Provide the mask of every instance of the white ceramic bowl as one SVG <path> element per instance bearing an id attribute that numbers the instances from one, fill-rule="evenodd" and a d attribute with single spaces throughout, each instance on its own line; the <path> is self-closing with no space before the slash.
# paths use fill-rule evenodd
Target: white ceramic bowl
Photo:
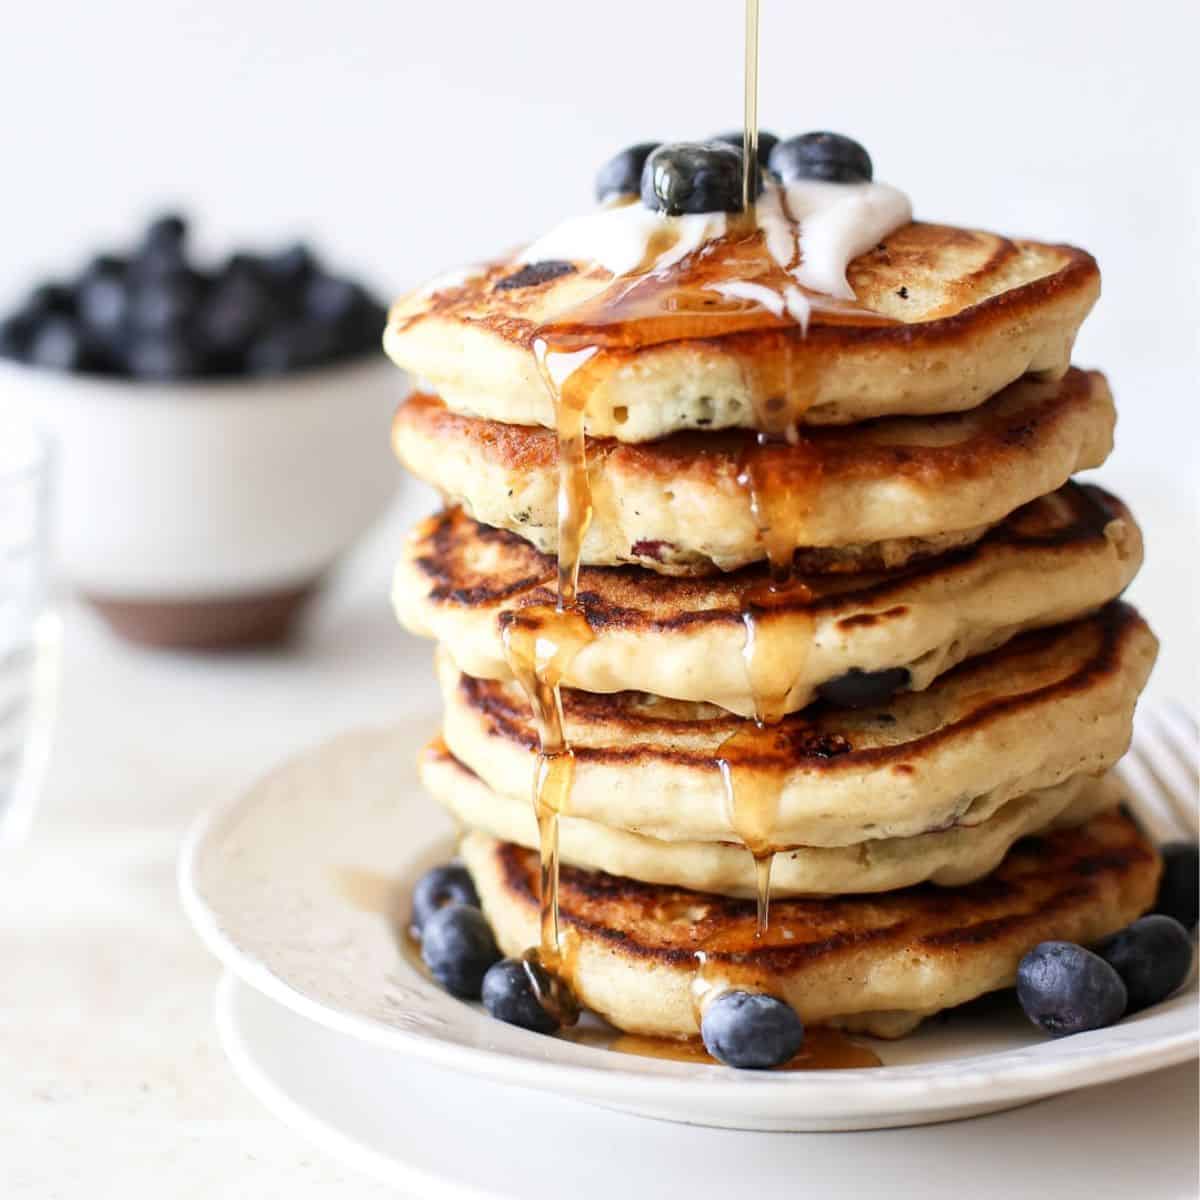
<path id="1" fill-rule="evenodd" d="M 404 375 L 380 356 L 369 361 L 266 378 L 154 383 L 75 375 L 0 362 L 0 404 L 21 409 L 57 442 L 58 473 L 52 536 L 57 567 L 124 633 L 152 642 L 196 645 L 260 641 L 279 634 L 322 575 L 388 505 L 400 475 L 390 447 L 390 420 L 407 387 Z"/>

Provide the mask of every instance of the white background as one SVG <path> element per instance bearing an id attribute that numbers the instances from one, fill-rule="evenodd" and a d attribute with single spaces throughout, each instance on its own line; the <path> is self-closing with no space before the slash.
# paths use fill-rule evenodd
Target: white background
<path id="1" fill-rule="evenodd" d="M 194 213 L 203 243 L 224 250 L 232 239 L 270 245 L 304 233 L 388 293 L 533 235 L 589 202 L 593 172 L 610 152 L 635 139 L 703 136 L 741 121 L 741 4 L 735 0 L 546 0 L 532 2 L 331 0 L 79 0 L 5 6 L 0 71 L 4 222 L 0 227 L 0 298 L 13 296 L 44 272 L 71 269 L 96 245 L 124 243 L 143 216 L 168 203 Z M 1079 340 L 1077 360 L 1109 371 L 1122 412 L 1119 448 L 1102 477 L 1138 509 L 1149 526 L 1151 557 L 1136 595 L 1151 588 L 1166 648 L 1158 680 L 1191 693 L 1195 671 L 1169 656 L 1193 620 L 1200 308 L 1200 127 L 1196 56 L 1200 5 L 1167 1 L 1010 0 L 988 5 L 950 0 L 840 4 L 763 0 L 761 113 L 764 127 L 786 134 L 824 126 L 854 134 L 873 152 L 879 176 L 909 190 L 919 216 L 1079 243 L 1097 255 L 1104 273 L 1105 295 Z"/>

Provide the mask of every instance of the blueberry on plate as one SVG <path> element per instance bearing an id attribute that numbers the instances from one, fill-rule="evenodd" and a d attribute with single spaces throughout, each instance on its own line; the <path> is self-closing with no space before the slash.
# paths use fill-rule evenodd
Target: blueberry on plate
<path id="1" fill-rule="evenodd" d="M 423 875 L 413 888 L 411 925 L 419 932 L 434 913 L 452 904 L 459 904 L 479 908 L 481 903 L 470 875 L 464 866 L 452 863 L 435 867 Z"/>
<path id="2" fill-rule="evenodd" d="M 484 976 L 481 996 L 484 1007 L 492 1016 L 509 1024 L 540 1033 L 554 1033 L 562 1023 L 554 1010 L 555 1005 L 545 1003 L 544 998 L 552 996 L 557 983 L 538 962 L 523 958 L 507 958 L 495 963 Z"/>
<path id="3" fill-rule="evenodd" d="M 760 167 L 766 169 L 771 152 L 779 140 L 777 136 L 770 132 L 760 129 L 758 133 L 758 159 Z M 718 135 L 713 140 L 732 145 L 740 150 L 744 144 L 744 134 L 742 130 L 737 130 Z"/>
<path id="4" fill-rule="evenodd" d="M 869 182 L 873 177 L 873 164 L 866 150 L 854 140 L 839 134 L 827 132 L 812 132 L 779 142 L 773 149 L 769 158 L 769 169 L 786 184 L 805 179 L 845 183 Z"/>
<path id="5" fill-rule="evenodd" d="M 1194 952 L 1191 940 L 1185 928 L 1174 918 L 1159 913 L 1143 917 L 1105 939 L 1095 947 L 1095 952 L 1115 969 L 1127 990 L 1127 1014 L 1135 1013 L 1166 998 L 1182 984 L 1190 971 Z"/>
<path id="6" fill-rule="evenodd" d="M 1022 1008 L 1033 1023 L 1051 1036 L 1058 1037 L 1105 1027 L 1118 1021 L 1126 1009 L 1128 991 L 1118 972 L 1100 956 L 1076 944 L 1062 941 L 1047 941 L 1036 946 L 1020 960 L 1017 975 L 1017 996 Z"/>
<path id="7" fill-rule="evenodd" d="M 727 991 L 712 1000 L 705 1009 L 701 1024 L 701 1034 L 705 1047 L 712 1056 L 728 1066 L 746 1069 L 766 1069 L 784 1064 L 799 1051 L 804 1039 L 804 1028 L 796 1012 L 786 1003 L 770 995 L 743 991 Z"/>
<path id="8" fill-rule="evenodd" d="M 822 699 L 836 706 L 850 708 L 863 708 L 887 703 L 899 691 L 907 688 L 911 680 L 910 672 L 905 668 L 893 668 L 870 672 L 864 672 L 856 667 L 846 673 L 819 686 L 816 690 Z"/>
<path id="9" fill-rule="evenodd" d="M 595 182 L 595 194 L 597 202 L 602 203 L 614 197 L 625 195 L 639 195 L 643 169 L 648 156 L 662 143 L 654 142 L 643 142 L 623 149 L 607 161 L 598 171 Z"/>
<path id="10" fill-rule="evenodd" d="M 1162 846 L 1163 872 L 1154 911 L 1175 918 L 1189 931 L 1196 928 L 1200 906 L 1197 889 L 1200 884 L 1200 849 L 1196 842 L 1176 841 Z"/>
<path id="11" fill-rule="evenodd" d="M 479 999 L 483 979 L 489 968 L 501 958 L 492 930 L 479 909 L 463 905 L 452 905 L 436 911 L 425 923 L 421 938 L 422 959 L 436 980 L 451 993 L 466 999 Z"/>
<path id="12" fill-rule="evenodd" d="M 741 149 L 719 141 L 692 143 L 671 143 L 660 146 L 646 159 L 641 180 L 641 200 L 646 207 L 671 215 L 718 212 L 736 212 L 742 210 L 743 160 Z M 761 175 L 757 184 L 761 191 Z"/>

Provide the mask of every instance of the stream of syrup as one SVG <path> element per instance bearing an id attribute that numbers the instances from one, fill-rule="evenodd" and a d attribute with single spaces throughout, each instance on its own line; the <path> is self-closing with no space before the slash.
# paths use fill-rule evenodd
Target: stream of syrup
<path id="1" fill-rule="evenodd" d="M 785 646 L 774 632 L 783 625 L 770 619 L 771 610 L 810 593 L 791 573 L 806 508 L 805 472 L 795 470 L 805 451 L 799 423 L 818 388 L 813 366 L 796 364 L 794 329 L 797 320 L 861 325 L 892 322 L 853 303 L 800 290 L 788 272 L 800 256 L 785 268 L 769 252 L 755 216 L 757 185 L 758 0 L 746 0 L 743 212 L 729 216 L 726 234 L 663 267 L 677 235 L 668 231 L 652 239 L 642 263 L 588 300 L 539 327 L 532 343 L 539 372 L 554 405 L 558 442 L 557 602 L 521 609 L 504 631 L 506 657 L 533 710 L 540 742 L 532 796 L 539 832 L 541 873 L 539 961 L 553 972 L 567 973 L 558 914 L 558 821 L 569 807 L 575 760 L 564 720 L 560 684 L 572 660 L 593 637 L 575 591 L 592 509 L 584 428 L 593 368 L 606 354 L 672 341 L 779 329 L 779 344 L 744 368 L 762 452 L 748 457 L 738 475 L 770 564 L 769 583 L 747 595 L 743 611 L 745 665 L 756 717 L 721 745 L 714 762 L 724 782 L 729 824 L 755 858 L 757 917 L 745 949 L 752 948 L 768 926 L 771 864 L 775 851 L 781 772 L 762 765 L 763 751 L 771 749 L 799 672 L 803 641 L 792 622 Z M 728 985 L 715 977 L 709 955 L 697 954 L 697 1006 Z M 773 448 L 789 457 L 786 484 L 774 467 Z M 809 476 L 814 478 L 820 463 L 812 455 Z"/>

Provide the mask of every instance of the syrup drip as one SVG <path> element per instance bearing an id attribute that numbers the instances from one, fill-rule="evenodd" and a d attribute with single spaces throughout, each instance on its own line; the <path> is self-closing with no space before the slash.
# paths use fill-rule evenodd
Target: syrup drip
<path id="1" fill-rule="evenodd" d="M 671 341 L 728 336 L 748 331 L 779 331 L 781 341 L 746 371 L 763 452 L 775 441 L 792 456 L 800 453 L 799 420 L 818 388 L 811 369 L 797 371 L 794 335 L 796 321 L 861 326 L 895 323 L 852 302 L 803 290 L 772 255 L 756 219 L 758 0 L 746 0 L 743 212 L 725 218 L 725 235 L 691 248 L 682 244 L 679 229 L 665 225 L 634 270 L 613 280 L 600 293 L 537 329 L 531 342 L 537 366 L 554 406 L 558 445 L 558 603 L 523 609 L 505 630 L 506 657 L 533 709 L 540 741 L 533 788 L 540 843 L 541 875 L 539 962 L 554 972 L 562 968 L 558 915 L 558 819 L 568 809 L 575 761 L 563 723 L 560 683 L 572 659 L 593 636 L 575 596 L 582 549 L 592 512 L 583 427 L 589 392 L 589 368 L 605 356 Z M 769 480 L 770 454 L 755 454 L 739 475 L 771 564 L 771 585 L 746 597 L 744 655 L 757 718 L 722 746 L 716 759 L 725 784 L 731 824 L 755 858 L 758 899 L 755 938 L 767 930 L 778 789 L 771 775 L 748 766 L 781 717 L 799 669 L 792 639 L 790 662 L 759 613 L 797 595 L 802 586 L 791 580 L 798 517 L 804 512 L 804 497 Z"/>
<path id="2" fill-rule="evenodd" d="M 786 701 L 801 668 L 784 646 L 772 645 L 772 623 L 762 621 L 762 612 L 793 596 L 791 576 L 795 549 L 791 505 L 778 503 L 779 491 L 761 474 L 765 453 L 747 455 L 737 475 L 769 559 L 769 584 L 746 594 L 742 614 L 744 629 L 743 659 L 754 706 L 754 723 L 741 728 L 721 745 L 716 759 L 724 787 L 729 824 L 754 858 L 756 907 L 755 939 L 762 939 L 769 925 L 770 887 L 780 795 L 780 774 L 752 765 L 741 765 L 745 758 L 752 764 L 764 740 L 773 737 L 769 727 L 780 722 L 786 711 Z M 767 378 L 761 369 L 749 368 L 746 379 L 754 407 L 759 448 L 779 439 L 794 447 L 799 443 L 798 422 L 804 406 L 797 398 L 794 364 L 790 346 L 780 356 L 783 378 Z M 750 214 L 758 190 L 757 145 L 758 0 L 746 0 L 743 208 Z M 761 281 L 779 296 L 779 316 L 793 312 L 785 300 L 792 285 L 784 271 L 778 269 Z M 699 980 L 703 979 L 706 955 L 701 951 Z M 806 587 L 800 599 L 812 598 Z"/>
<path id="3" fill-rule="evenodd" d="M 558 944 L 558 953 L 553 963 L 547 965 L 540 948 L 531 948 L 522 955 L 527 979 L 540 1006 L 557 1020 L 561 1028 L 567 1028 L 575 1025 L 580 1015 L 580 1008 L 569 983 L 573 974 L 573 955 L 566 951 L 561 940 Z M 533 968 L 539 965 L 545 969 L 542 973 Z"/>
<path id="4" fill-rule="evenodd" d="M 531 705 L 539 738 L 539 752 L 533 783 L 533 804 L 538 827 L 541 874 L 540 935 L 539 960 L 552 973 L 561 961 L 558 919 L 558 817 L 568 809 L 575 757 L 566 736 L 560 688 L 561 680 L 574 657 L 593 637 L 582 612 L 562 605 L 562 579 L 560 573 L 560 600 L 557 606 L 531 606 L 516 612 L 504 631 L 504 649 L 509 666 Z M 569 595 L 573 604 L 575 575 L 571 574 Z"/>

